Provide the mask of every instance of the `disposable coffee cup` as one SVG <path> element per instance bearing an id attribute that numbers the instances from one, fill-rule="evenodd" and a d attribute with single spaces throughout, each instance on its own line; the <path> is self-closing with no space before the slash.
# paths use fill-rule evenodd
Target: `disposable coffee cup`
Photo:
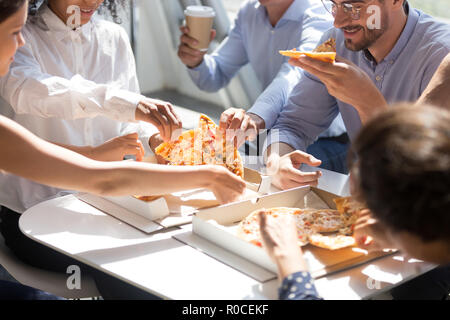
<path id="1" fill-rule="evenodd" d="M 185 12 L 186 24 L 189 29 L 189 36 L 195 39 L 199 42 L 197 45 L 191 47 L 198 50 L 202 51 L 206 51 L 208 50 L 211 38 L 211 31 L 215 14 L 213 8 L 205 6 L 188 6 Z"/>

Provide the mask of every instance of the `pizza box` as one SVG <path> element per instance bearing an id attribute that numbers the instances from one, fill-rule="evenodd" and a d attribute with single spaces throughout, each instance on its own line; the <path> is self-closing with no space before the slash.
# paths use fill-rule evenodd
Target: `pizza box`
<path id="1" fill-rule="evenodd" d="M 307 186 L 279 192 L 249 200 L 208 209 L 200 210 L 194 216 L 192 220 L 192 229 L 193 233 L 213 243 L 218 246 L 250 261 L 267 270 L 277 273 L 277 267 L 266 253 L 264 249 L 244 241 L 236 236 L 236 230 L 240 221 L 253 211 L 258 209 L 276 207 L 290 207 L 323 209 L 327 208 L 336 209 L 333 200 L 339 196 L 320 189 Z M 309 244 L 302 248 L 306 262 L 313 277 L 317 278 L 365 263 L 389 254 L 385 252 L 369 254 L 364 250 L 354 247 L 345 248 L 333 251 L 316 247 Z"/>
<path id="2" fill-rule="evenodd" d="M 81 200 L 112 216 L 148 233 L 175 226 L 186 224 L 192 222 L 192 215 L 200 209 L 219 206 L 220 204 L 216 199 L 212 191 L 201 189 L 193 189 L 156 197 L 150 201 L 141 200 L 133 196 L 113 197 L 102 196 L 102 197 L 90 194 L 82 193 L 75 195 Z M 270 177 L 262 175 L 257 171 L 248 168 L 244 168 L 244 180 L 246 181 L 247 189 L 242 199 L 250 199 L 269 192 L 271 185 Z"/>

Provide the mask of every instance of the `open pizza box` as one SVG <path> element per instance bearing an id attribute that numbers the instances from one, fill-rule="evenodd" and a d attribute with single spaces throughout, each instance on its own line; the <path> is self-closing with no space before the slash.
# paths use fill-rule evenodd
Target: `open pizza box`
<path id="1" fill-rule="evenodd" d="M 192 215 L 200 209 L 215 207 L 220 205 L 211 191 L 203 189 L 193 189 L 152 198 L 152 199 L 145 201 L 132 196 L 114 197 L 102 197 L 86 193 L 80 193 L 76 195 L 81 201 L 85 202 L 110 215 L 146 233 L 151 233 L 162 229 L 189 223 L 192 221 Z M 243 200 L 254 198 L 269 192 L 271 185 L 270 177 L 262 175 L 257 171 L 248 168 L 244 168 L 244 179 L 246 182 L 247 188 L 242 198 Z"/>
<path id="2" fill-rule="evenodd" d="M 196 213 L 192 220 L 192 233 L 201 237 L 226 250 L 254 263 L 259 266 L 276 274 L 278 269 L 266 253 L 264 249 L 240 239 L 236 235 L 237 227 L 240 221 L 253 211 L 262 208 L 283 207 L 310 208 L 323 209 L 327 208 L 336 209 L 333 199 L 340 196 L 312 187 L 301 187 L 233 204 L 202 210 Z M 311 273 L 314 278 L 318 278 L 339 271 L 359 265 L 389 254 L 384 252 L 369 254 L 365 251 L 355 247 L 350 247 L 337 250 L 327 250 L 308 244 L 302 248 Z M 204 252 L 214 256 L 214 252 Z M 240 271 L 253 276 L 244 270 Z"/>

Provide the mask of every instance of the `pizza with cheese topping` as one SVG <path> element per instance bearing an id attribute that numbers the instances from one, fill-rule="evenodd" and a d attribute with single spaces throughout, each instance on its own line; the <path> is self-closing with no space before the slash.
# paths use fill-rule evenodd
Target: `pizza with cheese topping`
<path id="1" fill-rule="evenodd" d="M 303 55 L 305 55 L 314 59 L 326 62 L 333 63 L 336 58 L 336 41 L 333 37 L 328 40 L 320 45 L 314 50 L 310 52 L 297 51 L 295 47 L 291 50 L 283 50 L 279 51 L 280 54 L 291 58 L 298 58 Z"/>
<path id="2" fill-rule="evenodd" d="M 335 250 L 355 245 L 353 235 L 353 226 L 357 219 L 360 211 L 365 207 L 348 196 L 347 198 L 339 198 L 334 200 L 337 205 L 337 210 L 329 209 L 312 209 L 308 208 L 304 209 L 284 207 L 276 207 L 268 209 L 263 209 L 265 214 L 277 218 L 283 215 L 292 215 L 296 224 L 298 236 L 298 245 L 303 246 L 309 243 L 315 246 L 331 250 Z M 251 213 L 238 224 L 237 235 L 242 239 L 258 246 L 262 246 L 258 217 L 259 209 Z"/>
<path id="3" fill-rule="evenodd" d="M 200 115 L 198 128 L 184 132 L 177 140 L 163 143 L 155 149 L 156 154 L 160 155 L 169 162 L 169 165 L 205 165 L 209 164 L 216 165 L 222 165 L 238 176 L 243 177 L 243 161 L 237 149 L 233 143 L 226 142 L 225 135 L 213 121 L 205 115 Z"/>

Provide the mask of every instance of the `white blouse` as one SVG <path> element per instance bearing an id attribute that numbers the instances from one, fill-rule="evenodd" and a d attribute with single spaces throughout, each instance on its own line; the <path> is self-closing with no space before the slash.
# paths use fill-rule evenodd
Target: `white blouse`
<path id="1" fill-rule="evenodd" d="M 45 5 L 39 11 L 36 21 L 27 23 L 23 31 L 26 45 L 18 50 L 8 75 L 0 80 L 0 94 L 7 103 L 0 105 L 0 113 L 16 121 L 41 138 L 53 142 L 81 146 L 89 145 L 97 146 L 114 137 L 137 131 L 148 153 L 148 138 L 158 131 L 155 126 L 145 123 L 124 123 L 135 122 L 135 112 L 137 104 L 144 98 L 139 92 L 135 61 L 127 33 L 122 27 L 94 16 L 90 22 L 75 30 L 71 30 Z M 0 204 L 20 213 L 33 205 L 57 195 L 61 190 L 44 186 L 12 175 L 0 173 Z"/>

